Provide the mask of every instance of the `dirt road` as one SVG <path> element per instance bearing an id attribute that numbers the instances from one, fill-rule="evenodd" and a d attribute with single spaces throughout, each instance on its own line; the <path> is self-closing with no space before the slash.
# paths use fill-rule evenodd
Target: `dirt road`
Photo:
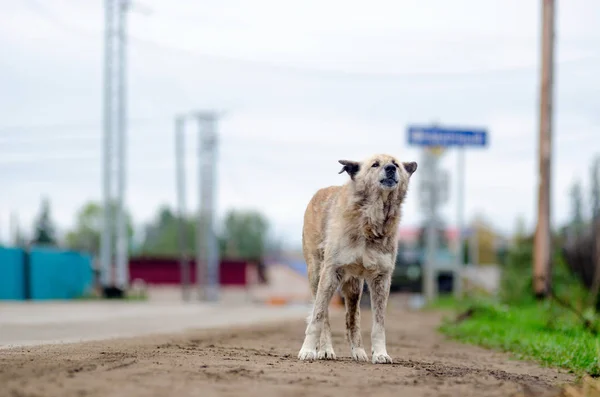
<path id="1" fill-rule="evenodd" d="M 304 323 L 296 320 L 286 322 L 175 334 L 73 344 L 14 348 L 0 351 L 0 396 L 22 397 L 45 396 L 51 397 L 84 396 L 203 396 L 367 396 L 510 396 L 522 391 L 524 385 L 537 393 L 550 391 L 557 385 L 571 381 L 572 377 L 551 369 L 543 369 L 533 364 L 510 360 L 507 355 L 446 341 L 434 330 L 441 317 L 436 315 L 391 310 L 387 318 L 388 351 L 396 363 L 387 366 L 352 362 L 343 332 L 343 317 L 338 313 L 333 315 L 332 324 L 334 347 L 338 356 L 338 361 L 300 362 L 295 358 L 303 339 Z M 369 349 L 370 312 L 363 310 L 363 332 L 365 343 Z"/>

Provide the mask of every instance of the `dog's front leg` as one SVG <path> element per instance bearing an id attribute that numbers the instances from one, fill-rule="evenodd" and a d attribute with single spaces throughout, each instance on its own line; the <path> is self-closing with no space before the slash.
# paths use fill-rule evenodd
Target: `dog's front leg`
<path id="1" fill-rule="evenodd" d="M 381 364 L 392 363 L 391 357 L 387 354 L 385 330 L 385 313 L 390 289 L 391 279 L 391 271 L 387 271 L 377 274 L 367 280 L 370 292 L 371 300 L 371 304 L 373 315 L 373 323 L 371 335 L 372 353 L 372 362 L 375 364 Z"/>
<path id="2" fill-rule="evenodd" d="M 328 314 L 328 306 L 339 283 L 335 270 L 328 262 L 323 263 L 323 270 L 319 282 L 312 315 L 306 329 L 304 342 L 298 356 L 299 360 L 313 360 L 317 358 L 317 348 L 320 341 L 321 334 L 324 330 L 324 324 Z"/>
<path id="3" fill-rule="evenodd" d="M 332 345 L 332 341 L 331 330 L 329 320 L 329 316 L 325 315 L 324 319 L 323 328 L 321 332 L 320 338 L 320 342 L 318 350 L 318 359 L 323 360 L 335 360 L 336 356 Z"/>

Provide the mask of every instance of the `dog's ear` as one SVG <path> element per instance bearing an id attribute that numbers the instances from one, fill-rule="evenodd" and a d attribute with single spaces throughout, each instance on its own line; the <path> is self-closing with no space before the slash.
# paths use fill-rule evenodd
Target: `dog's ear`
<path id="1" fill-rule="evenodd" d="M 417 167 L 417 163 L 415 162 L 404 162 L 403 165 L 406 171 L 408 172 L 409 176 L 410 176 L 416 171 Z"/>
<path id="2" fill-rule="evenodd" d="M 339 163 L 343 165 L 343 167 L 339 173 L 340 174 L 344 172 L 346 172 L 350 175 L 351 179 L 353 179 L 360 169 L 360 163 L 358 162 L 346 160 L 339 160 Z"/>

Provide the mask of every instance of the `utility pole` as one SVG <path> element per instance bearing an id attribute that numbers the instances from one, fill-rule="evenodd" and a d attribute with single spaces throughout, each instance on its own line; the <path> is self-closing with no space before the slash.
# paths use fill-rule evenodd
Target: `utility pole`
<path id="1" fill-rule="evenodd" d="M 101 272 L 101 283 L 103 288 L 116 287 L 123 292 L 127 289 L 129 280 L 128 235 L 127 220 L 125 214 L 127 133 L 128 110 L 127 105 L 127 13 L 134 7 L 147 15 L 150 11 L 133 3 L 129 0 L 105 0 L 105 43 L 104 66 L 104 113 L 103 118 L 104 130 L 102 167 L 103 171 L 103 221 L 100 252 Z M 116 171 L 116 208 L 114 213 L 111 205 L 113 201 L 113 175 Z M 113 259 L 116 259 L 116 273 L 113 278 Z M 113 147 L 116 143 L 116 159 L 114 156 Z M 113 255 L 113 248 L 116 252 L 116 258 Z"/>
<path id="2" fill-rule="evenodd" d="M 538 205 L 537 224 L 535 236 L 535 244 L 533 278 L 533 286 L 535 294 L 538 298 L 545 298 L 549 292 L 551 285 L 551 193 L 552 114 L 553 110 L 553 73 L 555 0 L 542 0 L 542 33 L 540 97 L 539 142 L 538 154 L 539 158 Z"/>
<path id="3" fill-rule="evenodd" d="M 478 226 L 476 221 L 471 221 L 471 235 L 469 241 L 470 252 L 469 253 L 470 262 L 472 266 L 479 266 L 479 245 Z"/>
<path id="4" fill-rule="evenodd" d="M 118 288 L 124 292 L 127 288 L 129 279 L 128 258 L 128 234 L 125 210 L 126 166 L 127 118 L 127 58 L 127 14 L 130 5 L 129 0 L 119 0 L 118 9 L 118 119 L 117 186 L 116 242 L 116 266 L 117 270 L 116 275 Z"/>
<path id="5" fill-rule="evenodd" d="M 456 256 L 457 254 L 456 262 L 457 270 L 454 274 L 454 291 L 456 297 L 460 297 L 462 293 L 462 277 L 464 265 L 464 246 L 463 242 L 464 204 L 465 156 L 465 150 L 462 146 L 458 148 L 457 158 L 458 162 L 457 167 L 458 171 L 457 176 L 458 183 L 457 190 L 457 244 Z"/>
<path id="6" fill-rule="evenodd" d="M 188 241 L 186 219 L 186 210 L 185 197 L 186 193 L 185 184 L 185 141 L 184 134 L 185 120 L 184 116 L 177 116 L 175 120 L 175 150 L 177 193 L 179 218 L 178 222 L 180 258 L 180 268 L 182 288 L 182 297 L 184 301 L 190 301 L 190 265 L 188 255 L 188 249 L 187 245 Z"/>
<path id="7" fill-rule="evenodd" d="M 426 218 L 426 225 L 425 256 L 423 266 L 423 276 L 422 281 L 423 293 L 427 302 L 431 302 L 437 297 L 437 290 L 435 280 L 436 257 L 438 248 L 438 234 L 436 229 L 437 223 L 437 211 L 439 202 L 438 167 L 438 158 L 429 148 L 425 148 L 422 152 L 421 183 L 420 187 L 422 196 L 421 202 L 424 207 L 424 211 Z"/>
<path id="8" fill-rule="evenodd" d="M 101 284 L 104 289 L 112 284 L 112 228 L 112 217 L 110 205 L 111 201 L 112 173 L 112 166 L 113 104 L 113 81 L 114 75 L 113 54 L 114 34 L 113 36 L 115 4 L 113 0 L 105 0 L 105 39 L 104 59 L 103 128 L 103 162 L 102 166 L 103 174 L 103 220 L 100 249 L 101 275 Z"/>
<path id="9" fill-rule="evenodd" d="M 216 165 L 217 134 L 216 127 L 217 115 L 213 112 L 199 112 L 196 114 L 199 124 L 199 191 L 200 209 L 198 214 L 197 233 L 197 282 L 201 300 L 218 301 L 219 281 L 219 258 L 218 245 L 214 225 L 214 212 Z"/>
<path id="10" fill-rule="evenodd" d="M 200 115 L 198 115 L 198 150 L 197 154 L 198 164 L 198 186 L 198 210 L 196 224 L 196 240 L 195 244 L 196 248 L 195 252 L 196 266 L 196 285 L 199 300 L 206 300 L 206 268 L 205 253 L 207 249 L 203 236 L 205 228 L 204 225 L 205 219 L 202 212 L 203 200 L 202 194 L 203 190 L 202 186 L 203 182 L 202 176 L 203 172 L 202 160 L 203 158 L 202 147 L 203 121 Z"/>

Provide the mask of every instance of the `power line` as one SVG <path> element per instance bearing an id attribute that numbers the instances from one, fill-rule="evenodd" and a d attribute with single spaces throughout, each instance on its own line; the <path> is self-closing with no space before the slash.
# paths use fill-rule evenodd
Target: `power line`
<path id="1" fill-rule="evenodd" d="M 57 162 L 63 164 L 68 161 L 87 162 L 99 161 L 97 157 L 88 153 L 100 154 L 90 150 L 90 143 L 98 141 L 98 137 L 91 135 L 53 135 L 35 139 L 27 139 L 23 140 L 16 136 L 14 140 L 7 138 L 0 138 L 0 143 L 6 147 L 13 143 L 9 152 L 0 159 L 0 166 L 5 166 L 13 164 L 30 165 Z M 274 153 L 286 155 L 313 152 L 329 152 L 334 149 L 358 150 L 371 147 L 374 149 L 382 146 L 376 142 L 326 142 L 315 140 L 299 140 L 289 141 L 263 137 L 254 137 L 231 135 L 221 135 L 221 150 L 226 154 L 240 155 L 250 151 L 262 152 L 277 149 Z M 48 154 L 45 146 L 42 154 L 40 150 L 24 150 L 16 152 L 14 148 L 14 143 L 25 145 L 29 148 L 32 143 L 46 144 L 50 142 L 62 142 L 68 141 L 71 150 L 67 153 L 59 151 Z M 156 159 L 165 153 L 162 146 L 152 147 L 145 146 L 136 148 L 135 155 L 152 159 L 149 164 L 159 164 Z M 530 148 L 523 146 L 512 146 L 503 150 L 503 156 L 530 154 Z M 86 148 L 82 155 L 75 147 L 73 140 L 78 140 L 77 147 Z M 591 134 L 581 134 L 581 138 L 591 138 Z M 400 139 L 397 146 L 400 147 Z M 20 157 L 23 159 L 13 160 Z"/>
<path id="2" fill-rule="evenodd" d="M 140 37 L 132 36 L 132 41 L 144 45 L 158 49 L 193 57 L 211 61 L 217 61 L 254 67 L 261 67 L 276 72 L 280 72 L 327 78 L 356 79 L 385 80 L 393 80 L 415 78 L 479 77 L 476 75 L 488 75 L 521 72 L 535 72 L 536 66 L 523 66 L 460 71 L 454 72 L 423 72 L 419 71 L 413 72 L 380 72 L 376 73 L 372 72 L 365 72 L 328 68 L 316 68 L 283 63 L 279 63 L 268 61 L 247 59 L 230 56 L 226 56 L 203 53 L 158 42 Z M 584 59 L 600 59 L 598 56 L 591 56 Z M 572 63 L 577 61 L 568 61 L 567 63 Z"/>
<path id="3" fill-rule="evenodd" d="M 70 130 L 93 129 L 102 129 L 102 120 L 89 121 L 75 121 L 39 124 L 17 124 L 0 126 L 0 133 L 11 132 L 9 131 L 39 130 L 45 130 L 43 132 L 50 130 Z M 132 118 L 128 119 L 129 125 L 133 125 L 150 124 L 158 122 L 168 122 L 169 118 L 167 117 L 142 117 L 138 118 Z"/>
<path id="4" fill-rule="evenodd" d="M 328 78 L 357 79 L 386 80 L 416 78 L 478 77 L 478 75 L 489 75 L 522 72 L 536 72 L 536 65 L 485 69 L 450 72 L 396 72 L 390 73 L 384 72 L 380 73 L 353 71 L 329 68 L 318 68 L 281 63 L 263 60 L 246 59 L 232 56 L 226 56 L 204 53 L 157 42 L 149 39 L 129 34 L 130 42 L 161 50 L 207 60 L 220 61 L 234 64 L 257 67 L 288 73 Z M 34 7 L 39 14 L 63 29 L 69 32 L 98 37 L 100 33 L 96 33 L 66 22 L 59 18 L 47 9 L 42 7 L 34 0 L 28 0 Z M 599 60 L 600 56 L 596 54 L 583 58 L 560 62 L 564 64 L 576 63 L 588 60 Z"/>
<path id="5" fill-rule="evenodd" d="M 72 24 L 66 22 L 60 18 L 59 18 L 51 11 L 43 5 L 36 0 L 25 0 L 31 10 L 32 8 L 35 13 L 49 21 L 55 25 L 68 32 L 88 36 L 101 37 L 101 32 L 95 32 L 84 29 Z"/>

